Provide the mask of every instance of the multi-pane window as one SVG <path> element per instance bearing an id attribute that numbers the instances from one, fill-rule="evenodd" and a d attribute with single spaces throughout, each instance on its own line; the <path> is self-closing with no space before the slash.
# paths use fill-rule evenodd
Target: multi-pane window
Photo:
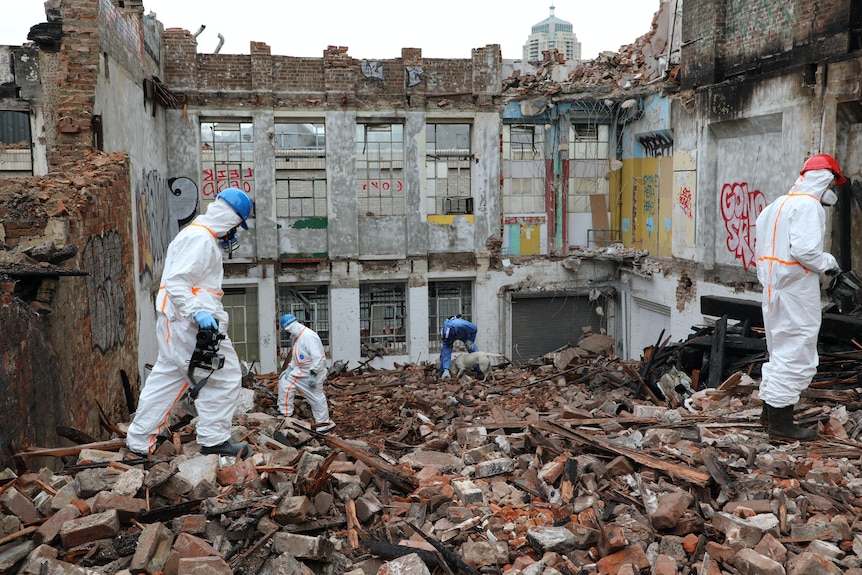
<path id="1" fill-rule="evenodd" d="M 405 214 L 405 187 L 403 171 L 404 165 L 403 124 L 381 124 L 361 123 L 357 125 L 356 142 L 356 169 L 358 188 L 359 216 L 399 216 Z"/>
<path id="2" fill-rule="evenodd" d="M 444 321 L 448 318 L 459 314 L 465 319 L 472 322 L 472 285 L 470 281 L 442 281 L 438 282 L 429 282 L 428 288 L 429 296 L 429 352 L 439 352 L 441 344 L 440 339 L 440 334 Z"/>
<path id="3" fill-rule="evenodd" d="M 202 172 L 201 176 L 203 207 L 214 198 L 217 193 L 229 187 L 239 188 L 254 198 L 254 147 L 252 123 L 236 121 L 203 121 L 201 125 L 201 160 Z"/>
<path id="4" fill-rule="evenodd" d="M 508 129 L 504 132 L 508 137 L 504 139 L 504 157 L 513 160 L 530 160 L 541 159 L 543 156 L 543 149 L 544 133 L 543 126 L 539 125 L 513 125 L 507 125 Z"/>
<path id="5" fill-rule="evenodd" d="M 504 212 L 510 214 L 522 214 L 545 213 L 545 167 L 543 147 L 544 143 L 544 130 L 542 125 L 520 125 L 514 124 L 505 126 L 503 144 L 503 156 L 508 165 L 508 177 L 503 180 L 502 199 Z"/>
<path id="6" fill-rule="evenodd" d="M 399 354 L 406 353 L 406 333 L 407 329 L 406 304 L 406 285 L 399 283 L 379 284 L 365 284 L 360 286 L 360 336 L 361 344 L 368 346 L 373 346 L 378 353 L 389 354 Z"/>
<path id="7" fill-rule="evenodd" d="M 258 299 L 256 288 L 225 288 L 222 303 L 229 316 L 228 334 L 241 361 L 251 364 L 260 360 L 259 347 Z"/>
<path id="8" fill-rule="evenodd" d="M 329 290 L 327 285 L 305 286 L 291 286 L 279 286 L 279 318 L 286 313 L 293 314 L 301 324 L 302 323 L 317 332 L 325 349 L 328 354 L 330 343 L 330 321 Z M 289 333 L 281 332 L 281 344 L 282 356 L 286 357 L 291 344 Z"/>
<path id="9" fill-rule="evenodd" d="M 295 218 L 322 217 L 327 216 L 327 187 L 326 172 L 325 127 L 323 123 L 276 123 L 274 140 L 276 173 L 276 215 L 280 218 L 291 217 Z"/>
<path id="10" fill-rule="evenodd" d="M 470 145 L 470 124 L 444 124 L 426 124 L 426 165 L 427 207 L 428 214 L 473 214 L 473 199 L 471 195 L 470 173 L 472 156 Z"/>
<path id="11" fill-rule="evenodd" d="M 0 111 L 0 178 L 32 175 L 33 166 L 32 161 L 29 115 L 27 112 L 13 111 Z"/>
<path id="12" fill-rule="evenodd" d="M 589 195 L 607 195 L 610 187 L 604 173 L 608 170 L 609 148 L 609 126 L 604 124 L 573 124 L 570 129 L 569 138 L 569 149 L 568 156 L 570 161 L 568 191 L 567 211 L 571 213 L 589 213 L 591 209 Z"/>

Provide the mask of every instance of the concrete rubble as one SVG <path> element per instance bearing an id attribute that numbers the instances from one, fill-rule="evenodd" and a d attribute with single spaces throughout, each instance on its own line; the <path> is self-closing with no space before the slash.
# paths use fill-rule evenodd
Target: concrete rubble
<path id="1" fill-rule="evenodd" d="M 0 475 L 0 572 L 26 574 L 348 573 L 352 575 L 392 573 L 587 574 L 862 574 L 862 475 L 859 466 L 862 444 L 850 438 L 861 423 L 855 389 L 831 400 L 807 401 L 796 418 L 821 429 L 818 440 L 804 445 L 770 441 L 760 423 L 755 380 L 737 372 L 716 389 L 697 389 L 668 361 L 659 379 L 640 362 L 625 362 L 612 355 L 613 339 L 587 332 L 577 347 L 566 348 L 524 367 L 500 363 L 487 383 L 470 375 L 439 381 L 434 365 L 402 365 L 386 372 L 365 367 L 343 370 L 326 384 L 336 428 L 326 436 L 310 431 L 308 405 L 298 399 L 298 420 L 274 415 L 275 374 L 247 376 L 232 436 L 252 442 L 256 454 L 248 460 L 202 455 L 195 441 L 193 407 L 181 401 L 171 413 L 170 430 L 150 460 L 139 459 L 124 449 L 121 424 L 102 423 L 112 431 L 110 439 L 57 447 L 31 447 L 15 456 L 21 465 Z"/>

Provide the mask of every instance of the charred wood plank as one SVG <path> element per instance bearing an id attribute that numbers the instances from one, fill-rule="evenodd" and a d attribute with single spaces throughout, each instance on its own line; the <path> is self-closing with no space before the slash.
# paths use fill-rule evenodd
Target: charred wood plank
<path id="1" fill-rule="evenodd" d="M 315 435 L 331 447 L 336 447 L 348 455 L 365 463 L 382 475 L 385 479 L 404 492 L 411 493 L 419 486 L 419 482 L 414 476 L 406 474 L 402 469 L 387 463 L 368 453 L 330 435 L 318 433 L 311 429 L 294 422 L 292 426 Z"/>
<path id="2" fill-rule="evenodd" d="M 392 544 L 386 542 L 373 540 L 361 540 L 360 544 L 364 546 L 370 550 L 372 554 L 382 557 L 392 559 L 415 553 L 428 565 L 437 566 L 439 562 L 437 554 L 427 550 L 409 546 Z"/>
<path id="3" fill-rule="evenodd" d="M 710 480 L 711 476 L 690 467 L 668 462 L 635 450 L 616 445 L 597 437 L 591 437 L 578 431 L 568 429 L 550 422 L 538 422 L 536 426 L 545 430 L 598 449 L 621 455 L 649 468 L 661 471 L 674 478 L 700 486 L 706 486 Z"/>
<path id="4" fill-rule="evenodd" d="M 136 520 L 142 523 L 151 523 L 167 521 L 186 514 L 190 513 L 196 509 L 201 505 L 201 500 L 191 500 L 178 504 L 147 511 L 142 511 L 135 516 Z"/>
<path id="5" fill-rule="evenodd" d="M 727 325 L 728 315 L 723 315 L 715 324 L 715 328 L 713 333 L 709 364 L 709 370 L 708 387 L 713 388 L 718 388 L 722 381 L 723 372 L 723 368 L 725 361 L 725 339 L 727 332 Z"/>

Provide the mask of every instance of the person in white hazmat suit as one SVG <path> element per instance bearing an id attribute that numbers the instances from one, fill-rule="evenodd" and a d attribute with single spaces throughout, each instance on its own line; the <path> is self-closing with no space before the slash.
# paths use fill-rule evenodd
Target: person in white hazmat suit
<path id="1" fill-rule="evenodd" d="M 832 206 L 838 199 L 832 187 L 846 182 L 835 159 L 825 154 L 818 154 L 806 161 L 798 179 L 790 191 L 767 206 L 757 217 L 755 254 L 758 279 L 762 286 L 762 309 L 769 360 L 763 364 L 759 395 L 764 404 L 764 411 L 760 418 L 766 420 L 769 436 L 776 439 L 807 440 L 817 436 L 817 430 L 797 426 L 793 421 L 794 407 L 816 373 L 818 362 L 817 346 L 822 317 L 820 290 L 820 274 L 835 274 L 841 271 L 836 258 L 823 250 L 826 218 L 823 205 Z"/>
<path id="2" fill-rule="evenodd" d="M 278 408 L 280 413 L 289 417 L 294 417 L 296 390 L 303 395 L 310 406 L 315 423 L 314 430 L 324 434 L 336 426 L 330 419 L 327 399 L 323 390 L 323 385 L 328 373 L 324 348 L 319 336 L 316 332 L 299 322 L 293 314 L 284 314 L 280 319 L 281 329 L 290 333 L 292 341 L 291 360 L 279 378 L 278 389 Z"/>
<path id="3" fill-rule="evenodd" d="M 246 221 L 252 211 L 252 201 L 246 193 L 236 188 L 228 188 L 219 193 L 204 214 L 199 215 L 174 238 L 168 246 L 160 288 L 156 299 L 158 356 L 141 392 L 136 413 L 127 433 L 126 444 L 130 451 L 146 457 L 155 449 L 158 436 L 166 428 L 169 411 L 189 387 L 188 370 L 199 328 L 214 328 L 225 337 L 219 342 L 218 353 L 224 356 L 224 366 L 214 370 L 196 368 L 193 373 L 196 380 L 210 376 L 199 390 L 195 405 L 198 417 L 196 433 L 202 453 L 244 457 L 252 454 L 247 442 L 231 443 L 230 438 L 231 421 L 239 398 L 242 374 L 237 354 L 227 333 L 228 315 L 222 304 L 223 253 L 231 254 L 238 245 L 235 235 L 238 226 L 248 230 Z"/>

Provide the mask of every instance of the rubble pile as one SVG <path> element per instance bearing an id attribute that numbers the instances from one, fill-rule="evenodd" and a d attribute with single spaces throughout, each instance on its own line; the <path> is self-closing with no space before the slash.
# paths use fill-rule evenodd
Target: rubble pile
<path id="1" fill-rule="evenodd" d="M 760 423 L 757 381 L 738 371 L 713 388 L 704 387 L 677 368 L 672 346 L 659 345 L 644 362 L 624 361 L 610 354 L 614 341 L 600 334 L 588 334 L 580 343 L 524 366 L 499 363 L 487 382 L 471 375 L 439 380 L 434 365 L 398 365 L 394 370 L 341 369 L 326 383 L 335 429 L 324 436 L 311 430 L 307 404 L 298 399 L 296 420 L 279 417 L 273 408 L 277 374 L 248 374 L 232 437 L 252 443 L 256 453 L 248 460 L 202 455 L 195 441 L 193 407 L 181 401 L 171 413 L 170 430 L 148 461 L 125 450 L 122 425 L 103 421 L 108 440 L 67 433 L 72 446 L 32 447 L 16 455 L 20 467 L 0 474 L 0 572 L 28 574 L 350 573 L 554 575 L 558 574 L 862 574 L 862 444 L 852 439 L 862 424 L 857 389 L 845 387 L 802 403 L 796 420 L 820 427 L 819 439 L 805 444 L 770 441 Z"/>

